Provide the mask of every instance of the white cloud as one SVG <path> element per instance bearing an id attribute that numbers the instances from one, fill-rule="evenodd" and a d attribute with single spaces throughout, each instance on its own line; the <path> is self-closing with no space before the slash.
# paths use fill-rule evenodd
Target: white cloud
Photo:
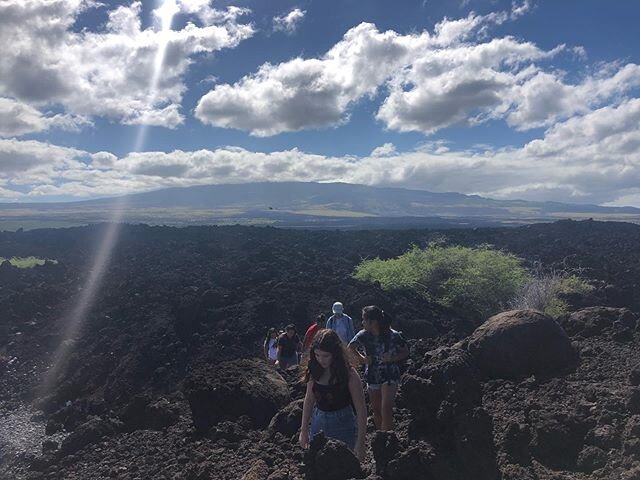
<path id="1" fill-rule="evenodd" d="M 544 66 L 559 54 L 585 56 L 584 48 L 561 45 L 546 51 L 532 43 L 511 37 L 490 38 L 490 28 L 526 14 L 532 8 L 529 2 L 514 4 L 511 12 L 496 12 L 485 15 L 470 14 L 462 19 L 444 19 L 436 25 L 432 35 L 426 32 L 403 35 L 393 31 L 381 32 L 372 24 L 363 23 L 351 29 L 323 57 L 307 59 L 297 58 L 274 65 L 265 62 L 255 73 L 246 76 L 234 84 L 220 84 L 202 97 L 196 109 L 196 116 L 203 122 L 217 127 L 241 129 L 259 137 L 306 129 L 334 127 L 349 122 L 349 109 L 357 102 L 376 93 L 384 86 L 388 90 L 375 116 L 386 128 L 402 132 L 418 131 L 427 135 L 457 124 L 471 126 L 491 120 L 503 119 L 516 130 L 546 127 L 577 114 L 583 114 L 614 100 L 619 100 L 640 83 L 640 67 L 634 64 L 610 66 L 573 84 L 566 81 L 564 73 Z"/>
<path id="2" fill-rule="evenodd" d="M 375 157 L 382 157 L 392 155 L 396 153 L 396 146 L 392 143 L 385 143 L 381 146 L 376 148 L 371 152 L 370 156 Z"/>
<path id="3" fill-rule="evenodd" d="M 408 54 L 429 41 L 428 33 L 403 36 L 391 31 L 379 32 L 373 24 L 363 23 L 347 31 L 344 38 L 319 59 L 306 59 L 298 58 L 277 65 L 263 64 L 256 73 L 245 77 L 233 85 L 219 85 L 202 97 L 196 109 L 196 116 L 203 122 L 220 127 L 248 130 L 255 136 L 268 136 L 289 131 L 334 126 L 347 120 L 346 111 L 350 104 L 366 95 L 371 95 L 394 71 L 405 63 Z"/>
<path id="4" fill-rule="evenodd" d="M 0 97 L 0 137 L 20 136 L 25 134 L 39 132 L 52 128 L 58 128 L 73 131 L 78 130 L 81 126 L 91 124 L 86 118 L 82 117 L 65 114 L 58 114 L 46 116 L 36 109 L 22 102 L 12 99 Z"/>
<path id="5" fill-rule="evenodd" d="M 295 8 L 287 14 L 282 16 L 275 16 L 273 19 L 273 31 L 280 31 L 289 34 L 293 34 L 296 30 L 303 19 L 306 13 L 307 12 L 297 8 Z"/>
<path id="6" fill-rule="evenodd" d="M 107 23 L 102 31 L 73 31 L 72 26 L 81 15 L 91 8 L 103 8 L 102 4 L 92 0 L 6 0 L 0 3 L 0 43 L 7 46 L 0 58 L 0 95 L 16 99 L 35 107 L 46 105 L 62 106 L 68 114 L 88 117 L 99 116 L 127 123 L 161 125 L 173 128 L 184 120 L 178 109 L 186 88 L 184 77 L 190 64 L 197 55 L 234 47 L 254 33 L 252 25 L 238 23 L 237 18 L 247 10 L 231 7 L 224 11 L 213 10 L 205 1 L 187 1 L 167 2 L 173 9 L 195 17 L 201 25 L 190 23 L 180 30 L 161 30 L 158 26 L 142 29 L 140 19 L 141 1 L 109 10 Z M 165 52 L 161 71 L 154 73 L 162 54 L 157 53 L 164 48 Z M 155 88 L 150 83 L 156 75 Z"/>
<path id="7" fill-rule="evenodd" d="M 640 99 L 628 99 L 615 106 L 607 106 L 557 124 L 546 131 L 543 137 L 532 141 L 520 148 L 457 150 L 444 141 L 429 142 L 414 151 L 396 152 L 391 144 L 385 144 L 367 156 L 326 156 L 303 152 L 297 149 L 268 153 L 254 152 L 234 146 L 212 150 L 131 153 L 121 159 L 108 152 L 89 153 L 32 141 L 0 140 L 0 184 L 7 191 L 15 185 L 29 185 L 28 195 L 61 195 L 90 196 L 119 194 L 164 187 L 266 181 L 339 181 L 371 185 L 399 186 L 441 192 L 454 191 L 497 198 L 523 198 L 529 200 L 551 200 L 584 203 L 625 203 L 640 197 Z"/>

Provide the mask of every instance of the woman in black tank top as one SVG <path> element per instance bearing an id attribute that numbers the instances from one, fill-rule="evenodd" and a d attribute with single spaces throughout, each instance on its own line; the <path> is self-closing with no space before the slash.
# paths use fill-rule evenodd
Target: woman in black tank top
<path id="1" fill-rule="evenodd" d="M 303 378 L 307 385 L 303 409 L 303 417 L 299 440 L 302 447 L 307 448 L 311 438 L 322 430 L 327 437 L 343 441 L 361 461 L 364 457 L 367 415 L 362 386 L 358 373 L 348 362 L 348 356 L 340 338 L 334 331 L 325 329 L 320 331 L 314 339 Z"/>

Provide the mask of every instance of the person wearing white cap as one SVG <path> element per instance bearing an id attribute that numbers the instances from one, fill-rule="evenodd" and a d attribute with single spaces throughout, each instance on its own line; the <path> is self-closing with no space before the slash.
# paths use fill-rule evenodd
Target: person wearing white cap
<path id="1" fill-rule="evenodd" d="M 355 330 L 352 318 L 345 314 L 343 304 L 340 302 L 335 302 L 332 307 L 333 315 L 327 320 L 326 328 L 335 331 L 341 339 L 343 343 L 348 344 L 355 335 Z"/>

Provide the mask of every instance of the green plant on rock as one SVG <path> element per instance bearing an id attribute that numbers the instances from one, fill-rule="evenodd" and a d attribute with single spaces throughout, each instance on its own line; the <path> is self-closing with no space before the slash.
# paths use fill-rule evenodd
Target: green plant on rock
<path id="1" fill-rule="evenodd" d="M 376 259 L 366 260 L 357 266 L 353 274 L 354 278 L 367 282 L 379 282 L 382 288 L 388 290 L 396 290 L 405 289 L 418 292 L 426 298 L 443 305 L 461 308 L 485 316 L 498 312 L 531 278 L 516 255 L 496 250 L 488 246 L 472 247 L 432 245 L 424 249 L 414 246 L 401 256 L 386 260 Z"/>

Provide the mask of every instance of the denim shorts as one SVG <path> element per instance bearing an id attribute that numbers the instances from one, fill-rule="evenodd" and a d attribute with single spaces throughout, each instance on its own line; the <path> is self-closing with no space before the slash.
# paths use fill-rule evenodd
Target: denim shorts
<path id="1" fill-rule="evenodd" d="M 351 405 L 342 409 L 334 411 L 324 411 L 315 407 L 312 415 L 310 433 L 310 441 L 318 432 L 323 431 L 326 437 L 344 442 L 350 449 L 354 450 L 357 437 L 356 417 Z"/>

